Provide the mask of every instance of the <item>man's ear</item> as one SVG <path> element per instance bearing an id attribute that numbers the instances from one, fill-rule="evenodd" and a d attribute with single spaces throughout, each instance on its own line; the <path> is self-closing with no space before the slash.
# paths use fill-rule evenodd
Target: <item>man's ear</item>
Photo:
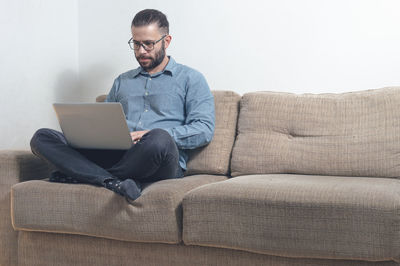
<path id="1" fill-rule="evenodd" d="M 169 46 L 172 39 L 172 36 L 170 35 L 168 35 L 164 38 L 165 42 L 165 48 L 169 48 L 167 47 Z"/>

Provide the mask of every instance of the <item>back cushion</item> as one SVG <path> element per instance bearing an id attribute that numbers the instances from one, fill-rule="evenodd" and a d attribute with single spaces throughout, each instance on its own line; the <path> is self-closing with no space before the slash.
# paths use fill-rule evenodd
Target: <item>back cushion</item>
<path id="1" fill-rule="evenodd" d="M 188 150 L 189 156 L 189 160 L 187 164 L 187 168 L 186 175 L 197 174 L 201 173 L 208 174 L 216 174 L 225 175 L 229 174 L 229 165 L 232 149 L 236 134 L 237 119 L 239 106 L 240 97 L 241 96 L 231 91 L 213 91 L 215 106 L 215 112 L 216 122 L 213 140 L 207 146 L 192 150 Z"/>
<path id="2" fill-rule="evenodd" d="M 231 162 L 232 176 L 248 174 L 290 173 L 301 174 L 388 177 L 400 177 L 400 87 L 338 94 L 309 94 L 299 95 L 287 93 L 261 92 L 244 94 L 240 103 L 240 113 L 238 123 L 238 135 L 233 149 Z"/>

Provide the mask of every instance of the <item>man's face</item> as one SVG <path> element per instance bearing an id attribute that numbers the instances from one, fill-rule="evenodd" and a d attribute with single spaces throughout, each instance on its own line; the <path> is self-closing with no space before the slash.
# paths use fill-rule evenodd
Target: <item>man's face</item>
<path id="1" fill-rule="evenodd" d="M 138 50 L 135 50 L 135 56 L 138 62 L 143 69 L 148 72 L 154 69 L 161 64 L 166 56 L 166 49 L 169 45 L 170 37 L 166 36 L 164 39 L 155 44 L 153 50 L 148 51 L 141 46 Z M 133 40 L 140 42 L 152 41 L 156 41 L 163 37 L 163 34 L 160 32 L 157 24 L 151 24 L 144 26 L 136 27 L 132 27 L 131 31 L 132 31 Z"/>

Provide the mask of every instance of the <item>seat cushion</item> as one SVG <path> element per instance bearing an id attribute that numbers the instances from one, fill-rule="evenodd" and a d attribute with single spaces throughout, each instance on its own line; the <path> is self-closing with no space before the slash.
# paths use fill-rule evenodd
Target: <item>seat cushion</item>
<path id="1" fill-rule="evenodd" d="M 187 163 L 187 168 L 186 175 L 197 174 L 216 174 L 227 175 L 229 172 L 229 166 L 231 154 L 236 134 L 237 119 L 239 110 L 239 105 L 240 95 L 231 91 L 213 91 L 215 106 L 215 120 L 216 118 L 214 137 L 209 145 L 192 150 L 188 150 L 189 160 Z"/>
<path id="2" fill-rule="evenodd" d="M 45 181 L 28 181 L 14 185 L 11 190 L 12 220 L 15 230 L 39 231 L 77 234 L 102 237 L 119 240 L 149 242 L 176 243 L 181 242 L 182 214 L 181 200 L 187 191 L 202 185 L 227 179 L 223 176 L 199 175 L 177 179 L 163 180 L 146 186 L 138 199 L 130 204 L 122 197 L 104 188 L 81 184 L 68 184 L 52 183 Z"/>
<path id="3" fill-rule="evenodd" d="M 380 178 L 274 174 L 267 175 L 241 176 L 217 183 L 206 185 L 190 191 L 183 199 L 183 239 L 185 244 L 230 248 L 272 255 L 294 257 L 375 260 L 379 261 L 390 260 L 400 261 L 400 180 Z"/>
<path id="4" fill-rule="evenodd" d="M 238 126 L 238 134 L 232 154 L 232 176 L 255 174 L 269 174 L 280 173 L 351 176 L 392 177 L 400 177 L 400 87 L 337 94 L 304 94 L 300 95 L 289 93 L 265 92 L 246 93 L 241 99 Z"/>

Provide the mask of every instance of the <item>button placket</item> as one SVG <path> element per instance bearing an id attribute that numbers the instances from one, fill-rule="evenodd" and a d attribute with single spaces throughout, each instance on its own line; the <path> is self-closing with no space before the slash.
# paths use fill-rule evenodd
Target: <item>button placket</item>
<path id="1" fill-rule="evenodd" d="M 148 100 L 146 96 L 150 95 L 149 94 L 149 89 L 151 86 L 150 82 L 152 79 L 150 76 L 147 80 L 145 88 L 145 90 L 144 97 L 145 95 L 144 104 L 144 113 L 147 113 L 149 110 L 149 104 Z"/>
<path id="2" fill-rule="evenodd" d="M 151 79 L 151 77 L 148 77 L 145 84 L 144 89 L 145 93 L 144 91 L 144 110 L 142 114 L 148 112 L 148 107 L 149 105 L 148 100 L 146 96 L 150 95 L 149 94 L 149 88 L 151 87 L 150 83 Z M 141 116 L 138 122 L 138 126 L 141 127 L 142 127 L 143 123 L 142 121 L 143 117 L 144 116 Z"/>

